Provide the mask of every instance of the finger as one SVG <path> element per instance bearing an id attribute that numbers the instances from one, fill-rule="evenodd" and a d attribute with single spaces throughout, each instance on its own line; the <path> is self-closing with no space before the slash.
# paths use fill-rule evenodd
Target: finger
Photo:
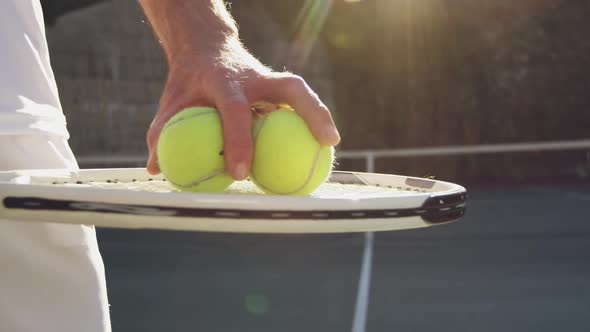
<path id="1" fill-rule="evenodd" d="M 163 123 L 161 124 L 158 116 L 161 112 L 158 112 L 155 117 L 151 124 L 146 136 L 146 141 L 149 154 L 146 169 L 150 174 L 155 175 L 161 172 L 158 164 L 157 157 L 156 148 L 158 139 Z"/>
<path id="2" fill-rule="evenodd" d="M 282 74 L 278 76 L 262 78 L 257 82 L 255 88 L 258 93 L 264 94 L 266 99 L 275 103 L 279 103 L 283 102 L 289 104 L 306 122 L 315 138 L 323 145 L 328 145 L 332 146 L 340 143 L 340 136 L 334 122 L 329 110 L 321 101 L 318 96 L 306 83 L 303 79 L 298 76 L 290 74 Z"/>
<path id="3" fill-rule="evenodd" d="M 243 93 L 241 85 L 237 82 L 234 84 L 221 84 L 213 91 L 212 91 L 215 103 L 220 113 L 223 126 L 224 150 L 225 161 L 227 170 L 234 179 L 239 180 L 245 179 L 249 174 L 252 160 L 253 146 L 251 134 L 252 111 L 248 101 Z"/>

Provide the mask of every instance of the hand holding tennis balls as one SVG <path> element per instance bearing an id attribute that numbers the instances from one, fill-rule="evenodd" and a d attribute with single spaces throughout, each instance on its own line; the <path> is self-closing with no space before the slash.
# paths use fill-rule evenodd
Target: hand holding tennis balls
<path id="1" fill-rule="evenodd" d="M 311 193 L 325 181 L 331 172 L 333 161 L 333 148 L 329 146 L 322 146 L 313 136 L 304 120 L 288 106 L 263 115 L 255 119 L 253 127 L 254 154 L 250 177 L 257 186 L 267 193 L 287 195 L 305 195 Z M 225 169 L 223 136 L 220 116 L 216 109 L 208 107 L 190 107 L 181 111 L 168 120 L 162 129 L 157 146 L 160 168 L 169 182 L 177 188 L 184 191 L 205 192 L 223 192 L 234 181 Z"/>
<path id="2" fill-rule="evenodd" d="M 169 119 L 162 129 L 158 142 L 157 150 L 160 169 L 170 183 L 180 190 L 199 192 L 217 192 L 224 191 L 233 181 L 232 177 L 225 171 L 223 150 L 224 148 L 221 121 L 216 109 L 208 107 L 191 107 L 183 110 Z"/>
<path id="3" fill-rule="evenodd" d="M 329 146 L 322 146 L 313 136 L 304 120 L 294 111 L 288 107 L 266 114 L 256 119 L 253 126 L 254 154 L 250 177 L 254 183 L 266 193 L 288 195 L 307 195 L 314 191 L 328 178 L 333 166 L 333 148 Z"/>

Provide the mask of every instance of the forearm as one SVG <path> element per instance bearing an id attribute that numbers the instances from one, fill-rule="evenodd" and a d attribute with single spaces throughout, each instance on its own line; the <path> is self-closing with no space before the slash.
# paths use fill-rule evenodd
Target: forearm
<path id="1" fill-rule="evenodd" d="M 238 43 L 238 33 L 236 24 L 227 10 L 223 0 L 139 0 L 142 7 L 164 49 L 169 63 L 174 62 L 176 57 L 183 54 L 221 51 L 224 46 Z"/>
<path id="2" fill-rule="evenodd" d="M 281 103 L 289 104 L 303 117 L 320 143 L 324 145 L 336 145 L 340 139 L 328 109 L 306 83 L 298 76 L 288 73 L 276 73 L 266 67 L 244 48 L 239 39 L 236 25 L 226 8 L 223 0 L 139 0 L 166 54 L 169 63 L 168 76 L 160 101 L 160 108 L 147 133 L 147 142 L 150 153 L 147 168 L 150 173 L 155 174 L 159 172 L 157 157 L 157 143 L 162 128 L 168 119 L 185 107 L 198 105 L 215 106 L 222 117 L 225 167 L 236 180 L 245 179 L 248 175 L 252 159 L 253 143 L 251 135 L 252 103 L 264 101 L 271 105 Z"/>

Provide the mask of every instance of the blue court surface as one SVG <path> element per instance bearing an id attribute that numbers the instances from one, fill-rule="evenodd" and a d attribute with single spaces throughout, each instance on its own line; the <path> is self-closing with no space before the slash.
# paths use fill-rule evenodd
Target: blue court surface
<path id="1" fill-rule="evenodd" d="M 457 223 L 430 228 L 375 234 L 370 292 L 365 331 L 559 331 L 587 331 L 590 323 L 590 183 L 573 185 L 517 187 L 471 190 L 467 208 L 467 216 Z M 352 331 L 365 234 L 308 235 L 258 235 L 116 230 L 100 229 L 99 237 L 107 271 L 113 328 L 113 332 L 152 331 L 271 331 L 275 332 L 298 331 Z"/>

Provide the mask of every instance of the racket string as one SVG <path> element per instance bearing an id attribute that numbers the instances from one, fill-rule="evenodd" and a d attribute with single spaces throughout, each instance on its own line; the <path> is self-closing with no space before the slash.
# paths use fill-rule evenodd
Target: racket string
<path id="1" fill-rule="evenodd" d="M 390 197 L 398 195 L 408 195 L 408 193 L 422 194 L 430 191 L 418 188 L 387 185 L 372 185 L 346 184 L 331 182 L 327 182 L 322 185 L 313 193 L 309 196 L 319 198 L 369 198 Z M 164 178 L 147 178 L 143 179 L 137 178 L 128 179 L 116 178 L 110 179 L 78 179 L 55 181 L 49 182 L 53 185 L 66 186 L 70 187 L 75 186 L 88 186 L 103 189 L 114 189 L 155 192 L 181 192 L 173 186 Z M 235 181 L 225 192 L 231 194 L 248 194 L 265 195 L 265 193 L 261 190 L 250 180 Z"/>

